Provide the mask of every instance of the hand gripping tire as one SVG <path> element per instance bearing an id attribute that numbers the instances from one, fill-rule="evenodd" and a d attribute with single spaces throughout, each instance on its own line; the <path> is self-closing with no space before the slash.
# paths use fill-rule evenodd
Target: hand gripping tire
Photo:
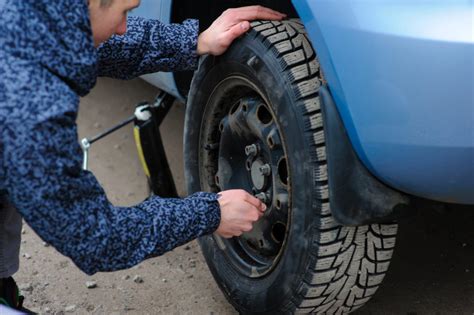
<path id="1" fill-rule="evenodd" d="M 188 191 L 216 191 L 237 188 L 245 189 L 259 196 L 270 208 L 250 233 L 228 240 L 212 235 L 201 238 L 200 243 L 211 272 L 227 298 L 239 312 L 247 314 L 306 313 L 338 314 L 351 312 L 360 307 L 372 297 L 381 283 L 388 268 L 395 244 L 397 224 L 374 224 L 356 227 L 339 226 L 332 217 L 328 192 L 324 124 L 321 113 L 318 91 L 322 79 L 316 55 L 299 20 L 290 20 L 281 22 L 253 22 L 251 31 L 234 43 L 224 56 L 203 58 L 193 80 L 186 112 L 185 133 L 185 169 Z"/>

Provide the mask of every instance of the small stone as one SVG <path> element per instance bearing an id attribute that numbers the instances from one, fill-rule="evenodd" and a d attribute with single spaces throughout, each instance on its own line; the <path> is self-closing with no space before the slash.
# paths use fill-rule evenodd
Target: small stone
<path id="1" fill-rule="evenodd" d="M 47 243 L 46 242 L 42 242 L 42 244 L 44 247 L 48 247 L 51 246 Z"/>
<path id="2" fill-rule="evenodd" d="M 88 306 L 87 304 L 86 311 L 90 313 L 91 312 L 95 310 L 93 309 L 95 309 L 93 305 L 89 304 Z"/>
<path id="3" fill-rule="evenodd" d="M 49 282 L 44 282 L 46 283 L 43 283 L 44 288 L 45 287 L 49 286 Z"/>
<path id="4" fill-rule="evenodd" d="M 162 281 L 164 283 L 168 282 L 166 281 L 168 280 L 163 278 Z"/>
<path id="5" fill-rule="evenodd" d="M 19 287 L 21 291 L 28 292 L 29 292 L 33 291 L 33 287 L 31 283 L 26 283 L 24 284 Z"/>
<path id="6" fill-rule="evenodd" d="M 26 234 L 26 230 L 23 228 L 22 227 L 21 234 Z"/>
<path id="7" fill-rule="evenodd" d="M 86 286 L 88 289 L 92 289 L 97 287 L 97 285 L 96 281 L 88 281 L 86 282 Z"/>
<path id="8" fill-rule="evenodd" d="M 31 255 L 27 253 L 25 253 L 24 252 L 23 257 L 28 260 L 29 259 L 31 259 Z"/>
<path id="9" fill-rule="evenodd" d="M 22 240 L 21 242 L 22 244 L 26 244 L 27 241 L 26 240 Z"/>
<path id="10" fill-rule="evenodd" d="M 196 260 L 193 259 L 189 261 L 189 267 L 191 268 L 195 268 L 196 266 Z"/>
<path id="11" fill-rule="evenodd" d="M 192 248 L 188 245 L 187 244 L 184 248 L 184 250 L 189 250 Z"/>
<path id="12" fill-rule="evenodd" d="M 190 279 L 194 277 L 192 274 L 191 274 L 186 277 Z"/>
<path id="13" fill-rule="evenodd" d="M 114 147 L 114 149 L 119 150 L 121 149 L 121 145 L 119 144 L 115 144 Z"/>
<path id="14" fill-rule="evenodd" d="M 66 307 L 65 310 L 67 312 L 74 312 L 76 309 L 76 305 L 70 305 Z"/>
<path id="15" fill-rule="evenodd" d="M 130 278 L 130 276 L 128 275 L 126 275 L 122 277 L 122 280 L 129 280 Z"/>
<path id="16" fill-rule="evenodd" d="M 96 122 L 96 124 L 95 122 L 93 126 L 95 126 L 93 127 L 97 129 L 101 128 L 102 125 L 100 123 Z"/>
<path id="17" fill-rule="evenodd" d="M 137 283 L 143 283 L 144 281 L 142 277 L 138 275 L 135 275 L 133 279 L 134 282 Z"/>
<path id="18" fill-rule="evenodd" d="M 44 310 L 45 313 L 47 313 L 51 312 L 51 309 L 49 307 L 45 307 Z"/>
<path id="19" fill-rule="evenodd" d="M 60 261 L 59 266 L 62 270 L 63 269 L 67 267 L 68 267 L 69 263 L 68 261 L 64 260 L 62 261 Z"/>

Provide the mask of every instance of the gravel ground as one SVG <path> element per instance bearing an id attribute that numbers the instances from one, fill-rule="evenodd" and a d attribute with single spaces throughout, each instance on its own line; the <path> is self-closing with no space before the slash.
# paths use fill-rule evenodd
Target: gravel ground
<path id="1" fill-rule="evenodd" d="M 16 279 L 27 297 L 26 306 L 41 313 L 60 314 L 66 313 L 117 314 L 236 314 L 219 290 L 205 264 L 196 241 L 192 242 L 158 258 L 151 259 L 129 270 L 112 273 L 102 273 L 89 277 L 78 270 L 71 261 L 43 243 L 29 227 L 25 225 L 21 253 L 21 268 Z M 421 209 L 411 217 L 401 220 L 398 246 L 391 268 L 382 287 L 374 298 L 358 314 L 474 314 L 474 207 L 453 206 L 446 209 Z M 136 155 L 130 126 L 92 146 L 90 167 L 104 187 L 111 201 L 117 205 L 132 205 L 144 199 L 148 193 L 146 181 Z M 155 88 L 140 80 L 124 82 L 101 78 L 92 93 L 81 101 L 81 109 L 78 122 L 80 136 L 91 136 L 125 118 L 131 114 L 135 103 L 142 100 L 152 100 L 157 92 Z M 182 136 L 184 109 L 183 104 L 176 104 L 165 121 L 162 130 L 165 145 L 176 182 L 180 195 L 184 195 L 182 160 Z"/>

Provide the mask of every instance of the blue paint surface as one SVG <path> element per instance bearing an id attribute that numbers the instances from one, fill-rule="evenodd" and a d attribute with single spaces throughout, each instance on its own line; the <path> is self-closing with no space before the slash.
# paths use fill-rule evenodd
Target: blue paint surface
<path id="1" fill-rule="evenodd" d="M 306 26 L 318 54 L 330 88 L 356 151 L 363 162 L 378 178 L 393 187 L 412 194 L 436 200 L 474 204 L 474 137 L 473 66 L 474 46 L 472 19 L 474 9 L 471 1 L 351 1 L 347 0 L 321 1 L 292 0 Z"/>

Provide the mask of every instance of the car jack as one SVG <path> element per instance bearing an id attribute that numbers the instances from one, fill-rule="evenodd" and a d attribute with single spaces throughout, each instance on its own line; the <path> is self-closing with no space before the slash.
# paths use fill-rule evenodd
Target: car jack
<path id="1" fill-rule="evenodd" d="M 89 159 L 89 151 L 92 144 L 131 123 L 134 122 L 134 137 L 137 148 L 138 155 L 152 191 L 156 195 L 167 198 L 174 197 L 178 197 L 175 185 L 163 145 L 162 139 L 159 128 L 164 119 L 172 106 L 175 100 L 173 96 L 162 91 L 155 99 L 153 103 L 142 102 L 136 105 L 134 114 L 125 120 L 113 127 L 91 138 L 84 138 L 80 141 L 83 152 L 83 169 L 87 171 Z"/>

